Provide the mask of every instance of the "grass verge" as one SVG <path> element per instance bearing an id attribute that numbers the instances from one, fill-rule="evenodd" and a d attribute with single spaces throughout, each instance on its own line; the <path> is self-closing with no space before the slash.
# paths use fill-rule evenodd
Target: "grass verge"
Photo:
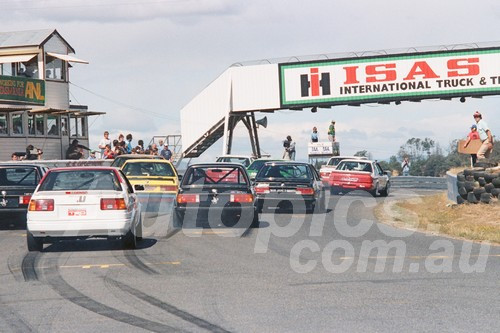
<path id="1" fill-rule="evenodd" d="M 469 205 L 450 205 L 445 192 L 440 194 L 405 200 L 388 202 L 378 205 L 375 210 L 375 215 L 380 222 L 407 229 L 416 230 L 438 234 L 444 234 L 453 237 L 476 241 L 488 241 L 494 244 L 500 245 L 500 202 L 488 205 L 483 204 Z"/>

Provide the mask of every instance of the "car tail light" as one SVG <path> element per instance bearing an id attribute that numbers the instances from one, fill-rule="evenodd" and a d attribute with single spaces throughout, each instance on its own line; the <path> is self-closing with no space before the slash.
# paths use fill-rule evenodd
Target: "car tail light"
<path id="1" fill-rule="evenodd" d="M 164 186 L 160 186 L 160 191 L 177 191 L 177 186 L 173 185 L 168 185 Z"/>
<path id="2" fill-rule="evenodd" d="M 252 203 L 254 198 L 252 194 L 231 194 L 230 197 L 230 202 L 245 203 Z"/>
<path id="3" fill-rule="evenodd" d="M 330 174 L 330 172 L 320 172 L 321 177 L 328 177 Z"/>
<path id="4" fill-rule="evenodd" d="M 103 198 L 102 200 L 101 198 L 100 204 L 101 210 L 125 210 L 127 209 L 124 198 L 113 198 L 107 199 Z"/>
<path id="5" fill-rule="evenodd" d="M 258 194 L 263 194 L 270 193 L 270 189 L 269 184 L 257 184 L 259 185 L 255 186 L 255 192 Z"/>
<path id="6" fill-rule="evenodd" d="M 23 196 L 19 196 L 19 204 L 22 205 L 28 205 L 30 203 L 31 195 L 21 195 Z"/>
<path id="7" fill-rule="evenodd" d="M 314 189 L 309 187 L 300 187 L 296 188 L 296 194 L 307 195 L 313 195 L 314 193 Z"/>
<path id="8" fill-rule="evenodd" d="M 52 199 L 38 199 L 34 200 L 30 200 L 28 210 L 31 211 L 53 211 L 54 209 L 54 200 Z"/>
<path id="9" fill-rule="evenodd" d="M 196 203 L 200 202 L 200 200 L 199 195 L 195 194 L 179 194 L 177 197 L 177 202 L 180 203 Z"/>

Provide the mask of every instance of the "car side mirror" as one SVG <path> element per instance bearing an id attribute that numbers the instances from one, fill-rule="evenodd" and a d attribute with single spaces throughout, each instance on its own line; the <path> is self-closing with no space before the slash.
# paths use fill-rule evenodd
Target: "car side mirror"
<path id="1" fill-rule="evenodd" d="M 392 175 L 392 171 L 388 170 L 387 170 L 383 172 L 389 177 L 393 176 Z"/>
<path id="2" fill-rule="evenodd" d="M 134 186 L 134 190 L 137 191 L 144 191 L 144 189 L 145 189 L 143 185 L 139 185 L 137 184 L 135 185 Z"/>
<path id="3" fill-rule="evenodd" d="M 179 174 L 178 175 L 178 181 L 181 182 L 183 177 L 183 175 Z"/>

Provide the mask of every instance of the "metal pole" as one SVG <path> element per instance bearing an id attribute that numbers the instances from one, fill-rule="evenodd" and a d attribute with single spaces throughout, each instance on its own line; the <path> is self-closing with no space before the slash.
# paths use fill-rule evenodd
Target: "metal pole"
<path id="1" fill-rule="evenodd" d="M 255 119 L 255 115 L 252 111 L 251 116 L 251 122 L 254 134 L 255 145 L 256 155 L 254 155 L 258 158 L 262 157 L 261 156 L 260 145 L 258 135 L 257 125 Z"/>

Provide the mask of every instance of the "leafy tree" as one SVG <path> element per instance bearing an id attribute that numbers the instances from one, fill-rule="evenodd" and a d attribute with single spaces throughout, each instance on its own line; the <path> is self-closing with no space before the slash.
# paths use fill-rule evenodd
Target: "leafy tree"
<path id="1" fill-rule="evenodd" d="M 366 150 L 361 150 L 363 151 L 359 151 L 354 154 L 354 156 L 361 157 L 365 157 L 369 159 L 371 159 L 372 155 Z"/>
<path id="2" fill-rule="evenodd" d="M 418 138 L 412 138 L 408 139 L 406 143 L 400 147 L 398 154 L 399 160 L 403 160 L 405 156 L 409 156 L 410 160 L 414 161 L 430 156 L 432 148 L 436 147 L 435 146 L 435 141 L 429 138 L 422 139 Z"/>

